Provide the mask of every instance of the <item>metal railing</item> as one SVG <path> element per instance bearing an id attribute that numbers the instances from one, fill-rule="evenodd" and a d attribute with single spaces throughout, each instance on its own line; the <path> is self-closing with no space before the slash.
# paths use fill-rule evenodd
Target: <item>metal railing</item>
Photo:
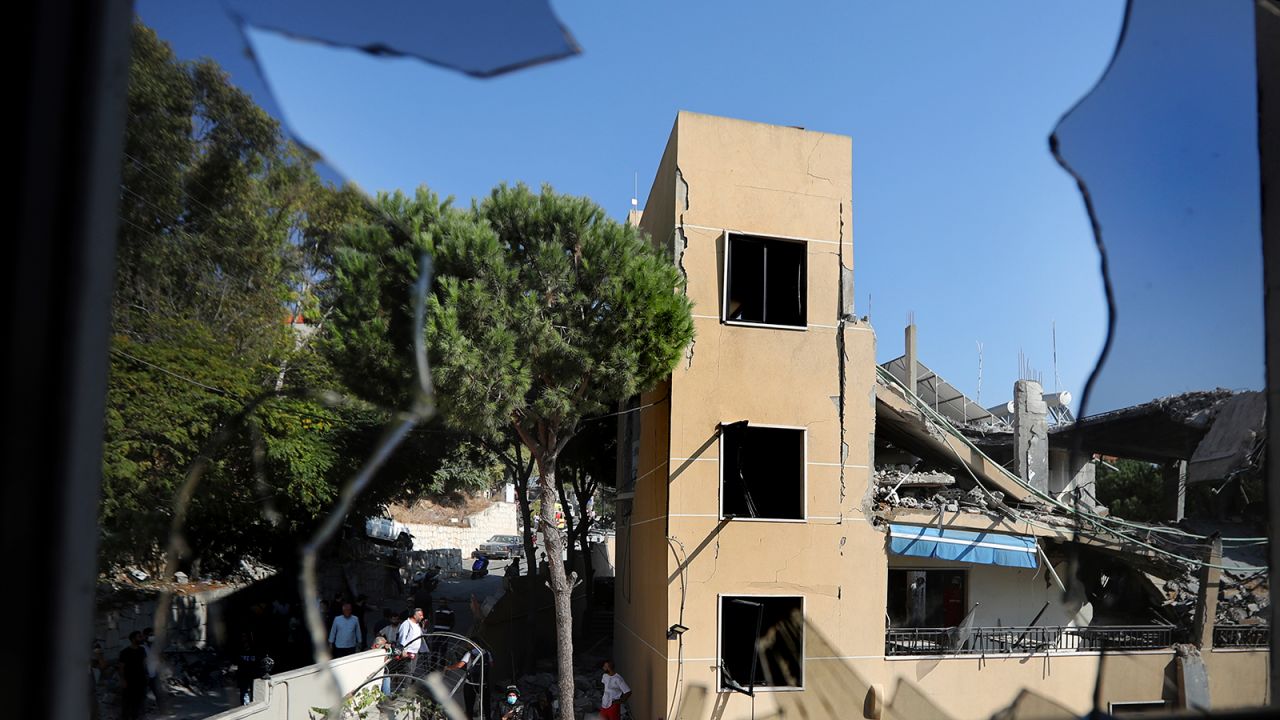
<path id="1" fill-rule="evenodd" d="M 954 628 L 890 628 L 886 630 L 885 656 L 1018 654 L 1048 652 L 1083 652 L 1163 649 L 1182 639 L 1183 631 L 1172 626 L 1106 626 L 1084 627 L 1041 626 Z"/>
<path id="2" fill-rule="evenodd" d="M 1238 648 L 1269 647 L 1271 638 L 1270 625 L 1224 625 L 1218 624 L 1213 629 L 1213 644 L 1215 648 Z"/>

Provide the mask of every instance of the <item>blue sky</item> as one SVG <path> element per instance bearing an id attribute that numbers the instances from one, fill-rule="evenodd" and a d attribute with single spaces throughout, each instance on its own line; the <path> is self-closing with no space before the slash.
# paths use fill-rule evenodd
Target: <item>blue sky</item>
<path id="1" fill-rule="evenodd" d="M 677 110 L 684 109 L 853 136 L 854 230 L 857 313 L 872 315 L 882 362 L 902 353 L 902 326 L 909 311 L 917 318 L 922 359 L 972 397 L 978 394 L 978 342 L 983 343 L 982 403 L 990 406 L 1010 398 L 1020 350 L 1041 373 L 1049 390 L 1055 386 L 1050 327 L 1056 323 L 1058 377 L 1078 398 L 1101 345 L 1106 321 L 1097 256 L 1079 192 L 1049 154 L 1047 138 L 1061 116 L 1099 79 L 1114 50 L 1124 10 L 1121 0 L 1086 0 L 1076 3 L 934 3 L 811 2 L 788 5 L 716 2 L 623 4 L 562 0 L 553 7 L 584 49 L 580 56 L 489 80 L 477 80 L 410 60 L 387 60 L 258 33 L 253 41 L 288 121 L 341 171 L 369 191 L 429 186 L 464 202 L 503 181 L 548 182 L 561 191 L 590 196 L 619 218 L 626 214 L 637 172 L 642 205 Z M 245 58 L 228 52 L 231 27 L 204 3 L 142 0 L 138 13 L 184 56 L 215 54 L 238 81 L 261 94 Z M 1138 387 L 1116 392 L 1114 404 L 1147 400 L 1161 389 Z"/>

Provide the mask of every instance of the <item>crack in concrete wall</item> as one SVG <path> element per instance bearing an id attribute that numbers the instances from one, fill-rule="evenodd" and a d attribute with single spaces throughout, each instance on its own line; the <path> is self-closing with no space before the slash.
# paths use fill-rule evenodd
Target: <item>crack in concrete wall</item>
<path id="1" fill-rule="evenodd" d="M 846 400 L 847 354 L 845 343 L 845 326 L 848 316 L 844 311 L 845 303 L 845 290 L 843 279 L 845 267 L 843 259 L 844 236 L 843 204 L 842 200 L 839 205 L 838 225 L 838 266 L 841 278 L 839 277 L 837 319 L 836 346 L 838 362 L 839 399 L 838 404 L 840 456 L 839 481 L 839 506 L 842 512 L 847 492 L 845 469 L 848 453 L 848 445 L 846 441 Z"/>
<path id="2" fill-rule="evenodd" d="M 685 214 L 689 209 L 689 183 L 685 180 L 682 170 L 677 166 L 675 172 L 677 198 L 676 203 L 680 211 L 673 235 L 671 251 L 673 261 L 684 279 L 687 293 L 688 271 L 684 264 L 684 255 L 688 245 L 688 239 L 684 227 Z M 696 342 L 696 335 L 690 342 L 685 351 L 686 361 L 686 367 L 690 368 L 692 364 Z"/>

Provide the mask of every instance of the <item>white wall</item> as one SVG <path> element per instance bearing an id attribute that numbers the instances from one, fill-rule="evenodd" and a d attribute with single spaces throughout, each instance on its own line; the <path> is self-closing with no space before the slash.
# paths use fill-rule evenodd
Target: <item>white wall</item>
<path id="1" fill-rule="evenodd" d="M 332 676 L 322 665 L 313 665 L 272 676 L 269 680 L 255 682 L 254 703 L 212 716 L 206 720 L 311 720 L 310 708 L 315 707 L 330 707 L 338 701 L 340 694 L 351 692 L 372 676 L 380 673 L 385 657 L 384 652 L 368 651 L 331 661 L 330 665 L 338 682 L 338 693 L 334 689 Z"/>
<path id="2" fill-rule="evenodd" d="M 437 525 L 417 524 L 407 524 L 414 537 L 414 550 L 429 550 L 441 548 L 459 548 L 464 558 L 490 537 L 497 534 L 519 535 L 518 522 L 518 507 L 515 503 L 495 502 L 487 508 L 469 517 L 471 527 L 461 527 L 462 523 Z"/>
<path id="3" fill-rule="evenodd" d="M 1087 625 L 1092 613 L 1088 605 L 1082 610 L 1078 599 L 1064 604 L 1061 591 L 1048 575 L 1042 559 L 1039 569 L 1029 569 L 915 558 L 890 554 L 890 568 L 966 570 L 968 591 L 967 608 L 972 608 L 975 602 L 980 603 L 975 613 L 974 626 L 980 627 L 1009 626 L 1027 626 L 1047 601 L 1049 605 L 1036 623 L 1041 626 L 1064 626 Z M 1054 568 L 1061 578 L 1066 571 L 1065 563 Z M 1082 589 L 1082 583 L 1072 583 L 1074 589 Z"/>

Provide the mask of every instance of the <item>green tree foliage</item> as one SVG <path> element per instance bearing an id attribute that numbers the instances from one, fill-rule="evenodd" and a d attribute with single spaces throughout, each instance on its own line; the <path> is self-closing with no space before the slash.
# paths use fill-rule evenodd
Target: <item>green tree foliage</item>
<path id="1" fill-rule="evenodd" d="M 194 460 L 251 399 L 273 391 L 286 395 L 264 403 L 215 456 L 191 503 L 186 534 L 194 558 L 214 571 L 248 553 L 276 562 L 291 561 L 296 542 L 331 505 L 339 485 L 370 453 L 391 413 L 386 408 L 352 402 L 330 407 L 313 399 L 315 390 L 346 391 L 324 352 L 326 258 L 344 228 L 372 218 L 367 198 L 353 188 L 333 188 L 319 181 L 307 156 L 283 136 L 278 125 L 210 61 L 180 62 L 150 28 L 134 23 L 109 376 L 100 519 L 103 565 L 156 561 L 167 538 L 174 495 Z M 468 456 L 424 430 L 417 432 L 358 510 L 370 511 L 389 500 L 492 483 L 493 458 Z M 309 329 L 302 332 L 285 321 L 301 312 Z"/>
<path id="2" fill-rule="evenodd" d="M 101 510 L 103 559 L 108 563 L 152 560 L 166 539 L 174 491 L 212 435 L 250 399 L 276 387 L 287 390 L 334 378 L 298 339 L 284 320 L 299 300 L 306 268 L 298 240 L 305 232 L 307 203 L 331 191 L 319 183 L 306 158 L 284 139 L 276 122 L 233 85 L 213 62 L 180 63 L 148 27 L 134 23 L 123 171 Z M 280 399 L 265 407 L 214 461 L 192 505 L 187 537 L 196 554 L 212 561 L 250 551 L 261 556 L 273 533 L 299 528 L 333 498 L 330 478 L 338 413 L 312 402 Z M 290 377 L 282 373 L 287 360 L 298 366 Z"/>
<path id="3" fill-rule="evenodd" d="M 1136 521 L 1153 522 L 1161 520 L 1162 496 L 1162 484 L 1159 466 L 1142 461 L 1121 459 L 1113 463 L 1115 470 L 1101 464 L 1097 467 L 1096 484 L 1098 500 L 1115 516 Z"/>
<path id="4" fill-rule="evenodd" d="M 381 197 L 378 205 L 391 220 L 350 233 L 348 246 L 335 252 L 332 349 L 347 383 L 381 398 L 402 398 L 411 378 L 410 343 L 415 331 L 408 299 L 420 254 L 432 256 L 437 275 L 425 329 L 443 415 L 449 424 L 487 442 L 514 433 L 537 465 L 540 500 L 540 518 L 555 600 L 562 719 L 573 717 L 571 584 L 563 565 L 564 539 L 552 520 L 560 457 L 584 418 L 608 412 L 620 401 L 653 386 L 670 372 L 693 335 L 689 302 L 682 292 L 682 279 L 672 263 L 634 229 L 612 220 L 590 200 L 557 194 L 547 187 L 537 194 L 524 185 L 501 186 L 466 212 L 422 189 L 411 199 L 399 194 Z"/>

